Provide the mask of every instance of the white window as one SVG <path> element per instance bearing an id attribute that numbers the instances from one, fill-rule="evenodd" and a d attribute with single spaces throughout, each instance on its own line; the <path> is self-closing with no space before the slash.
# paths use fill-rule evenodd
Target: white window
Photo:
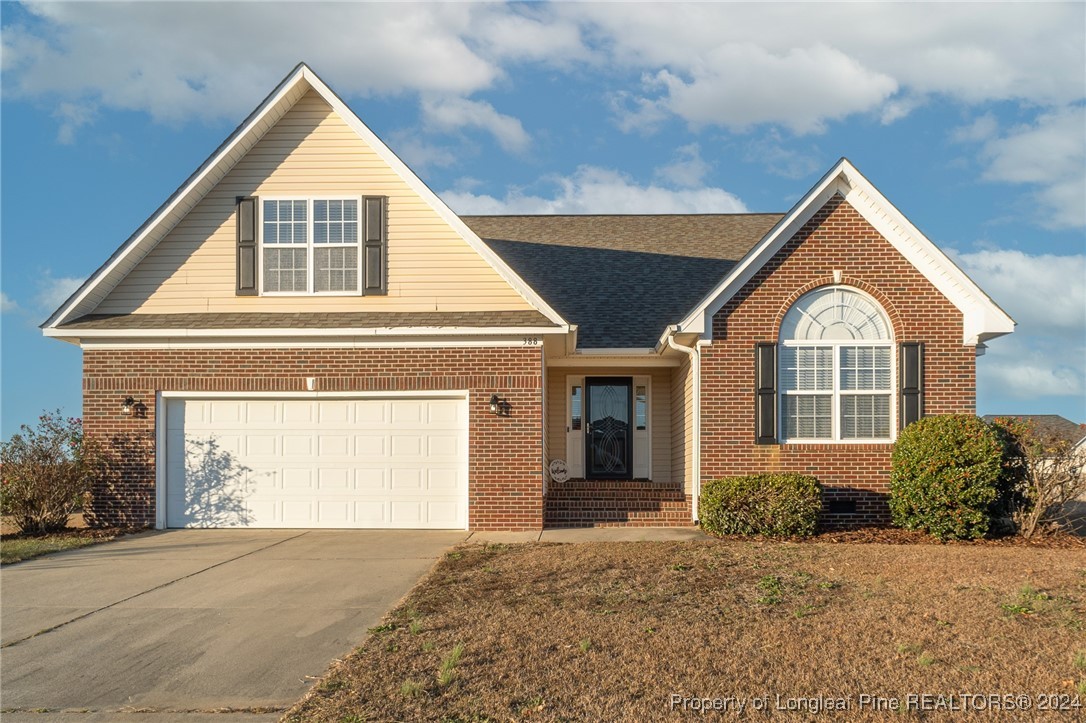
<path id="1" fill-rule="evenodd" d="M 893 381 L 894 377 L 892 335 L 887 318 L 878 304 L 858 291 L 842 287 L 832 287 L 814 291 L 800 298 L 786 314 L 781 328 L 779 363 L 781 436 L 784 441 L 891 441 L 893 432 Z"/>
<path id="2" fill-rule="evenodd" d="M 261 266 L 262 292 L 266 294 L 360 294 L 359 282 L 361 274 L 359 198 L 264 198 L 262 202 L 261 241 L 262 262 Z"/>

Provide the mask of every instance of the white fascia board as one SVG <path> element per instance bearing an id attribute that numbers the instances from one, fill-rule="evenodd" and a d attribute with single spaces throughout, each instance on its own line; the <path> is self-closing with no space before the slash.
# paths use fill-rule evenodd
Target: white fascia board
<path id="1" fill-rule="evenodd" d="M 597 355 L 587 356 L 581 353 L 571 356 L 546 359 L 547 367 L 556 368 L 597 367 L 620 368 L 663 367 L 674 367 L 679 365 L 680 361 L 677 357 L 664 357 L 651 351 L 642 355 Z"/>
<path id="2" fill-rule="evenodd" d="M 767 233 L 765 237 L 740 260 L 732 270 L 679 324 L 679 331 L 696 333 L 711 339 L 711 320 L 714 314 L 756 274 L 834 194 L 846 195 L 848 189 L 840 182 L 841 165 L 848 162 L 842 159 Z"/>
<path id="3" fill-rule="evenodd" d="M 842 158 L 736 266 L 728 275 L 678 326 L 685 332 L 697 332 L 704 338 L 712 339 L 711 319 L 794 235 L 835 194 L 840 194 L 862 216 L 963 314 L 963 345 L 971 346 L 1014 331 L 1015 322 L 933 243 L 925 236 L 864 177 L 847 159 Z"/>
<path id="4" fill-rule="evenodd" d="M 295 328 L 275 329 L 269 328 L 247 329 L 93 329 L 81 330 L 48 328 L 43 330 L 44 336 L 69 339 L 151 339 L 172 338 L 181 339 L 259 337 L 271 338 L 312 337 L 435 337 L 483 336 L 492 337 L 506 336 L 513 337 L 537 336 L 548 334 L 565 334 L 568 330 L 562 327 L 498 327 L 490 328 L 468 327 L 396 327 L 392 328 L 341 328 L 333 329 L 321 328 L 305 329 Z"/>
<path id="5" fill-rule="evenodd" d="M 246 142 L 268 115 L 287 99 L 300 83 L 305 82 L 305 66 L 300 63 L 189 179 L 114 254 L 107 262 L 92 274 L 49 318 L 42 326 L 46 333 L 62 323 L 74 315 L 91 294 L 99 290 L 126 263 L 131 265 L 113 283 L 114 287 L 153 247 L 215 184 L 207 182 L 209 176 L 218 173 L 220 178 L 233 167 L 243 154 L 235 154 L 237 147 Z M 81 312 L 90 314 L 90 308 Z M 266 129 L 257 132 L 262 136 Z"/>
<path id="6" fill-rule="evenodd" d="M 845 171 L 852 187 L 845 200 L 863 217 L 963 314 L 963 344 L 971 346 L 1014 331 L 1015 323 L 978 285 L 917 228 L 895 207 L 855 168 L 849 164 Z"/>
<path id="7" fill-rule="evenodd" d="M 322 96 L 343 119 L 408 186 L 435 210 L 442 219 L 447 223 L 515 290 L 534 308 L 556 324 L 567 325 L 566 321 L 548 304 L 494 252 L 371 130 L 355 114 L 312 70 L 303 65 L 302 73 L 314 90 Z"/>
<path id="8" fill-rule="evenodd" d="M 281 104 L 293 105 L 305 92 L 292 95 L 301 84 L 316 91 L 366 143 L 482 257 L 490 264 L 499 275 L 531 305 L 555 323 L 565 326 L 566 322 L 499 257 L 385 145 L 305 63 L 300 63 L 168 201 L 42 325 L 43 329 L 54 328 L 75 315 L 90 313 L 97 302 L 87 309 L 82 308 L 85 301 L 111 279 L 114 287 L 154 246 L 217 182 L 245 154 L 236 152 L 239 146 L 249 141 L 250 148 L 274 123 L 264 123 L 267 116 Z M 219 175 L 212 183 L 208 179 L 215 174 Z"/>

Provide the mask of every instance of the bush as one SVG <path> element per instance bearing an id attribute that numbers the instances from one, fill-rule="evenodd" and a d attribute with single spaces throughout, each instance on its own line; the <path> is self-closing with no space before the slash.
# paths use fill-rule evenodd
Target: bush
<path id="1" fill-rule="evenodd" d="M 92 477 L 105 459 L 98 445 L 86 439 L 83 434 L 81 420 L 74 418 L 64 418 L 57 412 L 42 414 L 35 429 L 25 425 L 9 440 L 0 444 L 0 513 L 9 516 L 23 533 L 42 534 L 65 528 L 71 513 L 79 508 L 90 486 Z"/>
<path id="2" fill-rule="evenodd" d="M 814 477 L 793 473 L 779 473 L 723 478 L 710 481 L 703 486 L 700 498 L 699 514 L 702 528 L 708 533 L 716 535 L 737 534 L 741 535 L 808 536 L 815 532 L 822 505 L 822 487 Z"/>
<path id="3" fill-rule="evenodd" d="M 1086 496 L 1086 456 L 1069 440 L 1039 428 L 1030 420 L 1015 418 L 999 418 L 992 424 L 1004 443 L 1004 509 L 1015 533 L 1026 538 L 1071 528 L 1071 506 Z"/>
<path id="4" fill-rule="evenodd" d="M 924 530 L 940 540 L 980 538 L 987 534 L 1000 499 L 1000 488 L 1003 481 L 1003 463 L 1004 443 L 997 431 L 976 416 L 930 416 L 911 424 L 902 431 L 893 449 L 889 506 L 894 524 L 909 529 Z"/>

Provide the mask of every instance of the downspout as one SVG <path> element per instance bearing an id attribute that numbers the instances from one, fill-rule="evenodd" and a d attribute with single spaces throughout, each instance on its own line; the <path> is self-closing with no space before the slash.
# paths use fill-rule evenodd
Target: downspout
<path id="1" fill-rule="evenodd" d="M 692 494 L 692 517 L 695 522 L 699 520 L 699 502 L 701 481 L 700 466 L 700 450 L 701 446 L 700 421 L 700 350 L 697 343 L 689 348 L 675 341 L 674 335 L 678 330 L 678 326 L 670 326 L 668 332 L 667 339 L 668 347 L 686 354 L 690 357 L 692 375 L 693 435 L 692 463 L 693 469 Z"/>

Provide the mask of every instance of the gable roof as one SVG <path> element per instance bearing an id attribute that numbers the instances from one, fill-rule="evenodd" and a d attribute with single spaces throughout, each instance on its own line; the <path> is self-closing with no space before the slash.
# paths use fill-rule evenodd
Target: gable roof
<path id="1" fill-rule="evenodd" d="M 678 326 L 679 330 L 698 333 L 707 338 L 711 337 L 713 315 L 753 277 L 834 194 L 839 194 L 878 231 L 963 314 L 963 344 L 974 345 L 1014 331 L 1015 322 L 956 265 L 875 188 L 846 158 L 842 158 L 728 273 L 686 316 Z"/>
<path id="2" fill-rule="evenodd" d="M 780 214 L 691 215 L 466 216 L 462 219 L 496 252 L 571 323 L 578 325 L 578 346 L 584 349 L 653 349 L 662 331 L 694 306 L 780 218 Z"/>
<path id="3" fill-rule="evenodd" d="M 319 94 L 361 139 L 471 247 L 518 293 L 553 324 L 565 326 L 566 322 L 500 258 L 383 143 L 308 66 L 301 62 L 289 74 L 184 183 L 42 325 L 47 332 L 68 321 L 90 314 L 108 294 L 154 247 L 234 166 L 295 103 L 311 90 Z"/>

